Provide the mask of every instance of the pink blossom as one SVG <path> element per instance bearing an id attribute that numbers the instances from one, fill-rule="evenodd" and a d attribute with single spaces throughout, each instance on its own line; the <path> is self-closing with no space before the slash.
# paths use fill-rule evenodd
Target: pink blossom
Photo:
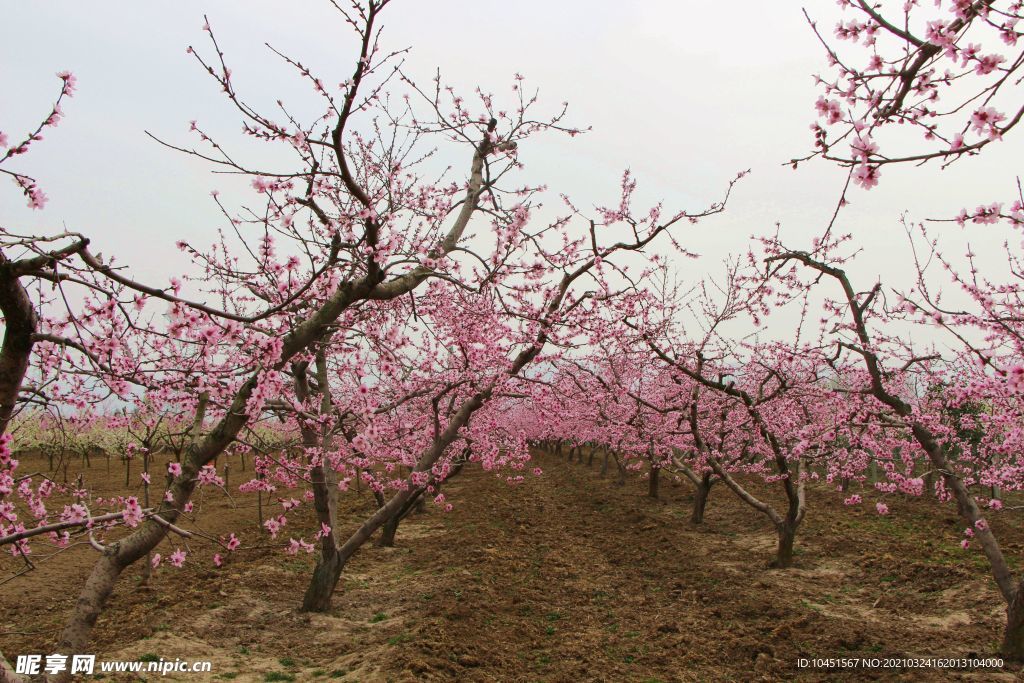
<path id="1" fill-rule="evenodd" d="M 837 122 L 841 119 L 841 110 L 838 102 L 832 100 L 828 100 L 823 97 L 819 97 L 815 105 L 817 111 L 819 115 L 825 117 L 828 124 L 833 124 Z"/>
<path id="2" fill-rule="evenodd" d="M 180 549 L 175 549 L 175 551 L 170 555 L 169 560 L 173 566 L 178 568 L 182 567 L 186 556 L 186 552 Z"/>
<path id="3" fill-rule="evenodd" d="M 84 522 L 88 517 L 88 513 L 85 507 L 80 504 L 73 504 L 71 505 L 66 505 L 64 511 L 61 516 L 61 521 L 68 522 Z"/>
<path id="4" fill-rule="evenodd" d="M 210 485 L 223 486 L 224 480 L 216 474 L 216 470 L 213 465 L 205 465 L 200 471 L 197 478 L 199 485 Z"/>
<path id="5" fill-rule="evenodd" d="M 1005 115 L 990 107 L 983 107 L 974 111 L 970 120 L 973 130 L 978 133 L 986 133 L 989 139 L 996 139 L 1001 136 L 1001 132 L 996 125 L 1005 119 Z"/>
<path id="6" fill-rule="evenodd" d="M 870 156 L 878 152 L 878 145 L 869 137 L 862 137 L 858 136 L 851 144 L 854 159 L 859 159 L 862 163 L 866 164 Z"/>
<path id="7" fill-rule="evenodd" d="M 172 476 L 176 477 L 181 475 L 182 469 L 180 463 L 176 462 L 172 462 L 168 464 L 168 471 Z"/>
<path id="8" fill-rule="evenodd" d="M 868 190 L 878 185 L 879 169 L 878 165 L 870 165 L 863 163 L 858 165 L 853 174 L 853 179 L 856 184 Z"/>
<path id="9" fill-rule="evenodd" d="M 1024 392 L 1024 366 L 1020 365 L 1013 365 L 1007 372 L 1007 384 L 1009 389 L 1015 393 L 1020 393 Z"/>
<path id="10" fill-rule="evenodd" d="M 888 507 L 885 503 L 879 502 L 876 505 L 876 510 L 879 515 L 886 515 L 890 512 Z"/>
<path id="11" fill-rule="evenodd" d="M 975 209 L 975 213 L 971 218 L 972 223 L 979 224 L 993 224 L 998 223 L 1002 208 L 1002 204 L 998 203 L 994 203 L 988 206 L 979 206 Z"/>
<path id="12" fill-rule="evenodd" d="M 996 69 L 1006 58 L 1001 55 L 992 54 L 981 57 L 976 64 L 975 71 L 978 75 L 985 75 L 990 73 Z"/>
<path id="13" fill-rule="evenodd" d="M 301 550 L 305 551 L 307 554 L 312 553 L 316 547 L 302 539 L 297 540 L 292 537 L 289 541 L 289 546 L 285 549 L 288 554 L 296 555 Z"/>
<path id="14" fill-rule="evenodd" d="M 956 35 L 956 31 L 950 30 L 948 26 L 942 21 L 929 21 L 926 27 L 925 36 L 928 42 L 940 47 L 946 47 L 952 45 Z"/>
<path id="15" fill-rule="evenodd" d="M 143 512 L 135 496 L 127 498 L 123 518 L 126 525 L 133 528 L 137 526 L 141 523 L 143 516 Z"/>
<path id="16" fill-rule="evenodd" d="M 281 525 L 277 519 L 269 519 L 264 521 L 264 525 L 271 537 L 275 538 L 280 529 Z"/>
<path id="17" fill-rule="evenodd" d="M 69 71 L 61 71 L 56 75 L 64 81 L 62 93 L 67 96 L 71 97 L 75 91 L 77 84 L 77 78 Z"/>
<path id="18" fill-rule="evenodd" d="M 33 209 L 42 210 L 49 199 L 44 192 L 37 185 L 33 184 L 26 189 L 26 192 L 29 198 L 28 206 Z"/>

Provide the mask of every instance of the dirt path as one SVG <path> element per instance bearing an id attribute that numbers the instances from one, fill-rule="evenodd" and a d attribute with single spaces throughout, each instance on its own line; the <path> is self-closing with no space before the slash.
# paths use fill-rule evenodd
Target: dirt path
<path id="1" fill-rule="evenodd" d="M 767 570 L 774 538 L 766 522 L 722 488 L 713 489 L 703 527 L 689 525 L 689 487 L 665 480 L 660 501 L 644 497 L 645 483 L 634 479 L 621 488 L 584 466 L 540 456 L 545 475 L 511 488 L 495 475 L 473 470 L 451 482 L 446 491 L 456 510 L 446 515 L 434 506 L 401 525 L 395 548 L 365 548 L 349 565 L 331 615 L 301 615 L 295 610 L 313 564 L 312 558 L 251 550 L 233 555 L 223 570 L 192 563 L 182 570 L 160 570 L 149 587 L 138 589 L 132 575 L 122 581 L 96 633 L 97 652 L 108 659 L 153 657 L 214 660 L 212 680 L 500 681 L 897 680 L 1016 680 L 1009 672 L 861 671 L 842 674 L 796 670 L 797 657 L 965 655 L 990 653 L 999 636 L 999 602 L 984 574 L 970 567 L 978 558 L 956 547 L 956 522 L 922 501 L 893 502 L 893 515 L 883 519 L 867 510 L 841 509 L 839 493 L 812 490 L 809 517 L 798 543 L 797 567 L 787 571 Z M 92 561 L 88 550 L 74 550 L 55 558 L 45 571 L 0 589 L 0 633 L 27 622 L 42 630 L 59 622 L 70 596 L 57 596 L 46 584 L 76 585 Z M 3 652 L 47 652 L 52 639 L 43 635 L 0 636 Z M 345 497 L 347 525 L 355 526 L 373 504 L 366 493 Z M 219 510 L 209 525 L 233 529 L 250 522 L 251 510 Z M 312 519 L 298 516 L 284 534 L 311 537 Z M 253 532 L 243 537 L 244 549 L 266 541 Z M 1020 531 L 1008 538 L 1010 550 L 1020 551 Z"/>

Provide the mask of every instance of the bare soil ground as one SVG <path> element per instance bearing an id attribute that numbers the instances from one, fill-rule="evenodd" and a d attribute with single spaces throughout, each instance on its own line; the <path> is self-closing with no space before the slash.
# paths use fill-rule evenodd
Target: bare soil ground
<path id="1" fill-rule="evenodd" d="M 583 465 L 540 455 L 546 474 L 513 488 L 485 471 L 467 471 L 446 488 L 455 510 L 447 514 L 434 506 L 402 523 L 395 548 L 366 547 L 349 564 L 329 615 L 300 614 L 296 609 L 315 561 L 311 555 L 289 556 L 256 527 L 255 497 L 234 495 L 234 508 L 221 493 L 207 491 L 197 504 L 199 525 L 215 534 L 241 530 L 242 545 L 219 570 L 208 562 L 209 551 L 192 555 L 183 570 L 164 566 L 142 587 L 138 566 L 127 570 L 95 631 L 94 652 L 102 659 L 212 659 L 212 675 L 149 676 L 149 680 L 324 681 L 831 681 L 836 680 L 971 681 L 1022 680 L 1019 666 L 987 671 L 885 670 L 827 671 L 796 668 L 798 657 L 989 657 L 998 645 L 1003 610 L 980 553 L 959 548 L 961 526 L 953 508 L 925 500 L 890 499 L 891 515 L 880 518 L 871 507 L 846 508 L 839 493 L 818 487 L 809 492 L 809 514 L 799 536 L 796 567 L 788 570 L 767 569 L 775 539 L 767 521 L 721 486 L 713 488 L 703 526 L 689 524 L 690 487 L 664 477 L 660 501 L 646 498 L 646 482 L 633 478 L 622 488 Z M 96 553 L 80 544 L 39 564 L 37 569 L 0 586 L 0 648 L 9 659 L 21 653 L 48 654 Z M 117 462 L 108 476 L 102 458 L 84 475 L 108 495 L 123 491 L 124 475 Z M 343 495 L 345 524 L 355 527 L 374 506 L 366 490 Z M 1024 535 L 1007 514 L 994 524 L 1010 556 L 1021 558 Z M 313 518 L 308 508 L 289 522 L 282 537 L 313 537 Z M 20 562 L 5 554 L 0 563 L 4 578 L 18 569 Z M 166 555 L 182 541 L 171 539 L 159 549 Z"/>

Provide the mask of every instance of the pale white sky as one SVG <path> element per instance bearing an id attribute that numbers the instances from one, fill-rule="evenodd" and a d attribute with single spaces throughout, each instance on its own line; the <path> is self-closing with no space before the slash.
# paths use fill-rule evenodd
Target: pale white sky
<path id="1" fill-rule="evenodd" d="M 594 130 L 578 138 L 543 137 L 520 148 L 526 179 L 572 195 L 579 206 L 614 203 L 622 169 L 630 167 L 640 181 L 640 197 L 695 210 L 716 199 L 735 172 L 751 167 L 753 174 L 738 186 L 728 213 L 679 235 L 682 242 L 706 258 L 682 264 L 691 278 L 716 269 L 724 254 L 745 250 L 748 236 L 782 222 L 787 241 L 800 248 L 820 233 L 832 212 L 845 172 L 818 161 L 794 172 L 780 164 L 809 150 L 816 92 L 811 75 L 824 69 L 823 52 L 802 16 L 799 3 L 747 0 L 713 3 L 691 0 L 632 2 L 581 0 L 482 0 L 437 2 L 397 0 L 383 14 L 385 48 L 413 47 L 406 69 L 426 81 L 438 66 L 448 82 L 471 94 L 473 84 L 502 96 L 516 71 L 525 75 L 552 110 L 567 99 L 574 123 Z M 0 43 L 0 128 L 15 139 L 44 115 L 60 84 L 53 74 L 67 68 L 79 77 L 78 93 L 65 107 L 66 120 L 16 168 L 37 176 L 51 200 L 42 213 L 28 210 L 13 185 L 0 194 L 0 223 L 17 232 L 66 226 L 92 236 L 99 250 L 115 255 L 157 284 L 185 268 L 186 260 L 173 246 L 178 238 L 205 245 L 222 222 L 208 192 L 219 187 L 231 199 L 231 183 L 209 174 L 207 166 L 161 147 L 144 135 L 145 129 L 171 141 L 187 143 L 190 119 L 244 146 L 237 115 L 184 50 L 190 44 L 206 48 L 202 14 L 207 13 L 235 73 L 237 88 L 249 101 L 269 105 L 279 96 L 295 108 L 320 106 L 307 84 L 298 80 L 262 45 L 265 41 L 312 66 L 330 84 L 349 77 L 354 51 L 353 39 L 327 2 L 300 0 L 294 2 L 186 0 L 173 3 L 65 2 L 8 4 L 4 12 L 5 36 Z M 948 170 L 885 167 L 881 186 L 869 192 L 854 190 L 838 229 L 853 232 L 867 253 L 853 269 L 864 284 L 880 274 L 895 281 L 908 276 L 906 241 L 897 220 L 904 209 L 916 218 L 954 216 L 961 207 L 1012 197 L 1019 141 L 1010 136 L 977 159 L 963 159 Z M 807 0 L 806 7 L 828 33 L 838 14 L 833 0 Z M 997 245 L 1006 233 L 974 228 L 971 240 L 982 249 Z M 941 228 L 944 241 L 958 254 L 964 235 L 956 226 Z"/>

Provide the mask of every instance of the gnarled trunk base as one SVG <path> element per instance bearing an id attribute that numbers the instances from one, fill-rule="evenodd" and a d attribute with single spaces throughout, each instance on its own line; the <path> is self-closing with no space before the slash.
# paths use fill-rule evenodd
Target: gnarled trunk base
<path id="1" fill-rule="evenodd" d="M 1000 654 L 1006 659 L 1016 661 L 1024 661 L 1024 591 L 1022 587 L 1018 587 L 1016 594 L 1007 607 L 1007 620 L 1002 644 L 1000 648 Z"/>
<path id="2" fill-rule="evenodd" d="M 702 524 L 704 519 L 705 510 L 710 491 L 710 484 L 703 484 L 695 486 L 693 506 L 690 521 L 693 524 Z"/>
<path id="3" fill-rule="evenodd" d="M 320 557 L 304 596 L 301 611 L 306 612 L 317 612 L 321 613 L 329 611 L 333 594 L 344 566 L 340 554 L 336 553 L 327 558 Z"/>
<path id="4" fill-rule="evenodd" d="M 400 517 L 397 515 L 383 525 L 381 535 L 375 545 L 378 547 L 394 547 L 395 538 L 400 521 Z"/>
<path id="5" fill-rule="evenodd" d="M 652 465 L 650 469 L 648 483 L 649 483 L 647 496 L 654 499 L 658 499 L 659 495 L 659 490 L 660 468 Z"/>
<path id="6" fill-rule="evenodd" d="M 795 525 L 787 523 L 779 526 L 777 531 L 778 535 L 778 540 L 777 551 L 775 559 L 771 562 L 770 566 L 774 568 L 787 568 L 791 566 L 793 561 L 793 549 L 796 533 L 796 529 Z"/>

